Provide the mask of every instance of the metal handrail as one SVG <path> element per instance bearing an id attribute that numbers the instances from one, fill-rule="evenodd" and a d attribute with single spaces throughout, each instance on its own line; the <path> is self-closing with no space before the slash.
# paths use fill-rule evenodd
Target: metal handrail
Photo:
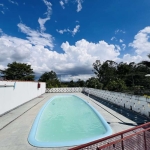
<path id="1" fill-rule="evenodd" d="M 95 144 L 97 144 L 104 141 L 109 139 L 114 138 L 120 135 L 120 136 L 124 134 L 135 130 L 143 127 L 143 128 L 147 126 L 150 126 L 150 122 L 143 124 L 129 129 L 121 132 L 119 132 L 115 134 L 105 137 L 101 139 L 96 140 L 82 145 L 77 146 L 73 148 L 68 149 L 71 150 L 76 150 L 81 149 L 86 147 L 91 146 Z"/>
<path id="2" fill-rule="evenodd" d="M 120 139 L 109 143 L 106 145 L 104 145 L 96 148 L 98 149 L 96 150 L 100 150 L 107 147 L 118 143 L 126 140 L 138 134 L 145 132 L 145 131 L 150 130 L 150 127 L 146 129 L 144 129 L 141 131 L 134 133 L 133 134 Z"/>

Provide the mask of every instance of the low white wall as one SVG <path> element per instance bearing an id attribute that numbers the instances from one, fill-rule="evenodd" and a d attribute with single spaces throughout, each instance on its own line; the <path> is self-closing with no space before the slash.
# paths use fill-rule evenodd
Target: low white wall
<path id="1" fill-rule="evenodd" d="M 85 92 L 93 95 L 98 97 L 109 101 L 116 104 L 132 110 L 147 116 L 148 117 L 150 117 L 150 98 L 148 98 L 141 96 L 131 95 L 123 93 L 115 92 L 108 91 L 95 89 L 91 88 L 85 88 L 84 90 Z"/>
<path id="2" fill-rule="evenodd" d="M 0 115 L 1 115 L 14 108 L 36 97 L 46 92 L 45 91 L 46 87 L 44 82 L 39 82 L 40 83 L 40 88 L 37 87 L 38 83 L 38 82 L 34 82 L 26 81 L 25 82 L 21 81 L 0 81 Z"/>
<path id="3" fill-rule="evenodd" d="M 83 88 L 77 87 L 67 87 L 65 88 L 48 88 L 46 89 L 46 93 L 73 93 L 71 92 L 75 93 L 76 91 L 76 93 L 84 91 L 83 90 Z"/>

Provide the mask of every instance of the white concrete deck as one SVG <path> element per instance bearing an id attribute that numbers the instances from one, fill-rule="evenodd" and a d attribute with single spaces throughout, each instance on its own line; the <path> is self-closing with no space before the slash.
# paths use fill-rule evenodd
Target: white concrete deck
<path id="1" fill-rule="evenodd" d="M 50 93 L 48 94 L 44 94 L 38 98 L 36 98 L 12 111 L 0 117 L 0 150 L 57 150 L 63 150 L 68 149 L 67 147 L 59 148 L 42 148 L 34 147 L 29 144 L 27 140 L 30 130 L 36 116 L 40 109 L 43 105 L 46 102 L 52 97 L 56 95 L 61 95 L 67 93 Z M 136 126 L 136 123 L 121 115 L 111 109 L 100 103 L 92 99 L 81 93 L 70 93 L 78 96 L 88 101 L 93 106 L 102 114 L 106 121 L 110 123 L 110 127 L 111 126 L 114 133 L 115 133 L 131 128 L 135 124 Z"/>

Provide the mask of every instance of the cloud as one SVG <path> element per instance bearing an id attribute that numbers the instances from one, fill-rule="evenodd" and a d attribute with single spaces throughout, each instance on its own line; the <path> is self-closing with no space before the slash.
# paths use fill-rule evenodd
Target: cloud
<path id="1" fill-rule="evenodd" d="M 119 45 L 115 45 L 116 49 L 116 50 L 120 51 L 121 49 Z"/>
<path id="2" fill-rule="evenodd" d="M 64 53 L 59 53 L 54 50 L 52 51 L 47 48 L 47 46 L 52 47 L 53 47 L 53 39 L 51 35 L 45 33 L 41 33 L 32 29 L 21 23 L 17 24 L 21 32 L 25 33 L 27 35 L 26 39 L 22 39 L 20 38 L 14 37 L 4 34 L 0 36 L 0 60 L 1 64 L 0 68 L 5 67 L 6 67 L 8 63 L 10 63 L 14 61 L 31 64 L 35 72 L 39 74 L 43 73 L 47 71 L 54 70 L 56 73 L 61 74 L 71 75 L 74 80 L 79 78 L 84 79 L 88 77 L 92 72 L 92 65 L 95 60 L 99 59 L 102 61 L 104 61 L 108 59 L 116 60 L 120 53 L 119 52 L 115 45 L 110 45 L 104 41 L 100 41 L 97 43 L 93 43 L 88 41 L 84 39 L 77 41 L 74 45 L 70 45 L 68 41 L 62 43 L 61 47 Z"/>
<path id="3" fill-rule="evenodd" d="M 82 10 L 82 6 L 83 0 L 75 0 L 75 1 L 77 4 L 77 10 L 76 11 L 78 12 Z M 59 2 L 62 8 L 65 9 L 65 4 L 66 4 L 70 1 L 68 0 L 60 0 Z"/>
<path id="4" fill-rule="evenodd" d="M 46 0 L 43 0 L 43 1 L 47 7 L 47 12 L 45 14 L 47 15 L 47 19 L 48 17 L 49 19 L 52 12 L 52 4 Z"/>
<path id="5" fill-rule="evenodd" d="M 129 43 L 129 47 L 133 48 L 134 53 L 133 55 L 129 54 L 125 54 L 123 57 L 123 61 L 130 62 L 132 61 L 137 62 L 137 63 L 142 61 L 143 60 L 148 60 L 148 57 L 147 56 L 150 52 L 150 26 L 148 26 L 141 30 L 135 35 L 134 40 L 132 43 Z"/>
<path id="6" fill-rule="evenodd" d="M 117 29 L 115 32 L 115 34 L 121 33 L 125 34 L 126 32 L 123 30 Z"/>
<path id="7" fill-rule="evenodd" d="M 100 60 L 102 62 L 108 60 L 112 60 L 117 62 L 121 61 L 128 62 L 133 62 L 131 61 L 139 62 L 148 57 L 146 56 L 149 52 L 150 44 L 149 37 L 150 31 L 150 27 L 147 27 L 140 31 L 135 36 L 134 41 L 128 45 L 133 48 L 134 54 L 132 55 L 127 53 L 121 58 L 119 58 L 120 54 L 120 50 L 121 48 L 117 45 L 109 44 L 102 40 L 96 43 L 88 41 L 84 39 L 78 41 L 74 44 L 71 44 L 67 41 L 61 44 L 61 47 L 64 53 L 59 53 L 55 50 L 51 51 L 48 47 L 53 47 L 53 37 L 50 35 L 45 33 L 41 33 L 38 31 L 33 30 L 25 25 L 19 22 L 18 27 L 21 31 L 27 35 L 26 39 L 22 39 L 4 34 L 0 34 L 0 69 L 5 68 L 8 63 L 15 61 L 30 64 L 36 73 L 39 74 L 52 70 L 60 75 L 65 74 L 64 80 L 68 78 L 75 80 L 81 79 L 85 79 L 92 76 L 92 69 L 93 69 L 92 65 L 96 60 Z M 122 46 L 127 46 L 125 45 L 122 44 Z"/>
<path id="8" fill-rule="evenodd" d="M 74 76 L 70 75 L 61 75 L 61 81 L 63 81 L 67 82 L 72 80 L 75 81 L 79 81 L 77 80 L 81 79 L 85 81 L 94 76 L 96 75 L 94 74 L 79 74 L 77 75 L 72 75 Z M 59 75 L 58 78 L 60 78 Z"/>
<path id="9" fill-rule="evenodd" d="M 3 5 L 5 4 L 0 4 L 0 8 L 2 9 L 1 12 L 3 14 L 5 14 L 5 10 L 9 9 Z"/>
<path id="10" fill-rule="evenodd" d="M 116 37 L 113 36 L 111 39 L 112 41 L 115 40 L 117 41 Z"/>
<path id="11" fill-rule="evenodd" d="M 2 14 L 5 14 L 4 11 L 1 11 Z"/>
<path id="12" fill-rule="evenodd" d="M 127 62 L 128 63 L 133 62 L 138 63 L 143 60 L 143 57 L 139 55 L 136 55 L 126 54 L 124 55 L 122 60 L 124 61 L 122 62 Z"/>
<path id="13" fill-rule="evenodd" d="M 40 25 L 41 32 L 42 32 L 46 30 L 45 26 L 44 26 L 47 21 L 50 20 L 50 16 L 52 13 L 52 4 L 46 0 L 43 0 L 44 3 L 47 7 L 47 12 L 44 14 L 46 14 L 46 18 L 44 18 L 44 19 L 39 17 L 38 21 Z"/>
<path id="14" fill-rule="evenodd" d="M 0 27 L 0 33 L 3 33 L 2 29 Z"/>
<path id="15" fill-rule="evenodd" d="M 122 44 L 122 49 L 125 50 L 126 46 L 126 44 Z"/>
<path id="16" fill-rule="evenodd" d="M 8 0 L 9 2 L 13 4 L 18 5 L 18 3 L 14 1 L 10 0 Z"/>
<path id="17" fill-rule="evenodd" d="M 83 3 L 83 0 L 76 0 L 77 4 L 78 2 L 77 7 L 77 12 L 81 11 L 82 7 L 81 3 Z"/>
<path id="18" fill-rule="evenodd" d="M 20 22 L 17 26 L 19 27 L 20 31 L 26 34 L 27 36 L 26 38 L 29 40 L 32 45 L 37 45 L 46 46 L 52 49 L 53 49 L 54 46 L 53 43 L 54 38 L 49 34 L 45 33 L 41 33 L 38 31 L 33 30 L 28 27 L 25 25 L 21 23 Z"/>
<path id="19" fill-rule="evenodd" d="M 0 4 L 0 6 L 4 7 L 4 4 Z"/>
<path id="20" fill-rule="evenodd" d="M 67 66 L 68 68 L 65 69 L 69 69 L 72 73 L 83 74 L 86 72 L 86 73 L 90 73 L 92 69 L 92 65 L 95 61 L 101 59 L 99 60 L 104 61 L 108 59 L 113 59 L 113 60 L 117 58 L 117 57 L 120 53 L 119 52 L 114 45 L 109 45 L 104 41 L 100 41 L 97 43 L 95 43 L 89 42 L 84 39 L 83 39 L 76 42 L 75 45 L 70 45 L 69 42 L 62 43 L 61 47 L 64 51 L 66 55 L 68 63 Z"/>
<path id="21" fill-rule="evenodd" d="M 57 32 L 61 34 L 65 33 L 66 32 L 70 32 L 70 30 L 69 29 L 65 29 L 61 30 L 56 29 Z"/>
<path id="22" fill-rule="evenodd" d="M 134 40 L 133 42 L 129 44 L 129 46 L 134 48 L 136 53 L 139 55 L 143 55 L 144 54 L 145 56 L 145 53 L 150 53 L 150 26 L 149 26 L 147 27 L 146 27 L 143 29 L 139 31 L 137 35 L 135 35 Z"/>
<path id="23" fill-rule="evenodd" d="M 77 32 L 79 32 L 80 25 L 76 25 L 76 26 L 73 30 L 67 29 L 60 30 L 56 29 L 57 32 L 61 34 L 66 33 L 64 32 L 68 32 L 72 34 L 73 37 Z"/>
<path id="24" fill-rule="evenodd" d="M 65 9 L 64 4 L 65 3 L 61 0 L 60 3 L 61 7 L 64 9 Z"/>
<path id="25" fill-rule="evenodd" d="M 49 18 L 43 18 L 45 19 L 39 18 L 38 21 L 40 25 L 41 31 L 42 32 L 46 30 L 45 26 L 43 25 L 49 20 L 51 19 Z"/>
<path id="26" fill-rule="evenodd" d="M 72 32 L 72 36 L 73 36 L 78 32 L 79 32 L 80 25 L 76 25 L 76 26 Z"/>
<path id="27" fill-rule="evenodd" d="M 121 39 L 118 41 L 121 43 L 123 43 L 123 40 Z"/>

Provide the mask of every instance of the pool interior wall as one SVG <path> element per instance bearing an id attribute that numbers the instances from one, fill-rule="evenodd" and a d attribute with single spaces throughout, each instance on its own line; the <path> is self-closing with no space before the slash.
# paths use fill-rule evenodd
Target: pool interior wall
<path id="1" fill-rule="evenodd" d="M 37 116 L 34 122 L 29 135 L 28 138 L 28 142 L 32 145 L 38 147 L 56 147 L 73 146 L 78 145 L 90 142 L 98 139 L 101 138 L 108 136 L 112 134 L 112 130 L 110 126 L 107 123 L 101 114 L 92 106 L 86 101 L 74 95 L 72 95 L 66 94 L 68 95 L 56 96 L 52 97 L 51 99 L 47 101 L 43 107 L 42 107 Z M 48 105 L 50 103 L 54 100 L 59 97 L 64 97 L 67 96 L 71 96 L 76 97 L 83 101 L 92 109 L 102 122 L 106 130 L 106 133 L 98 136 L 94 138 L 84 139 L 77 141 L 70 142 L 72 141 L 66 142 L 68 141 L 64 142 L 52 142 L 48 141 L 46 142 L 42 142 L 36 139 L 36 135 L 37 129 L 41 116 L 43 113 L 43 112 Z"/>

